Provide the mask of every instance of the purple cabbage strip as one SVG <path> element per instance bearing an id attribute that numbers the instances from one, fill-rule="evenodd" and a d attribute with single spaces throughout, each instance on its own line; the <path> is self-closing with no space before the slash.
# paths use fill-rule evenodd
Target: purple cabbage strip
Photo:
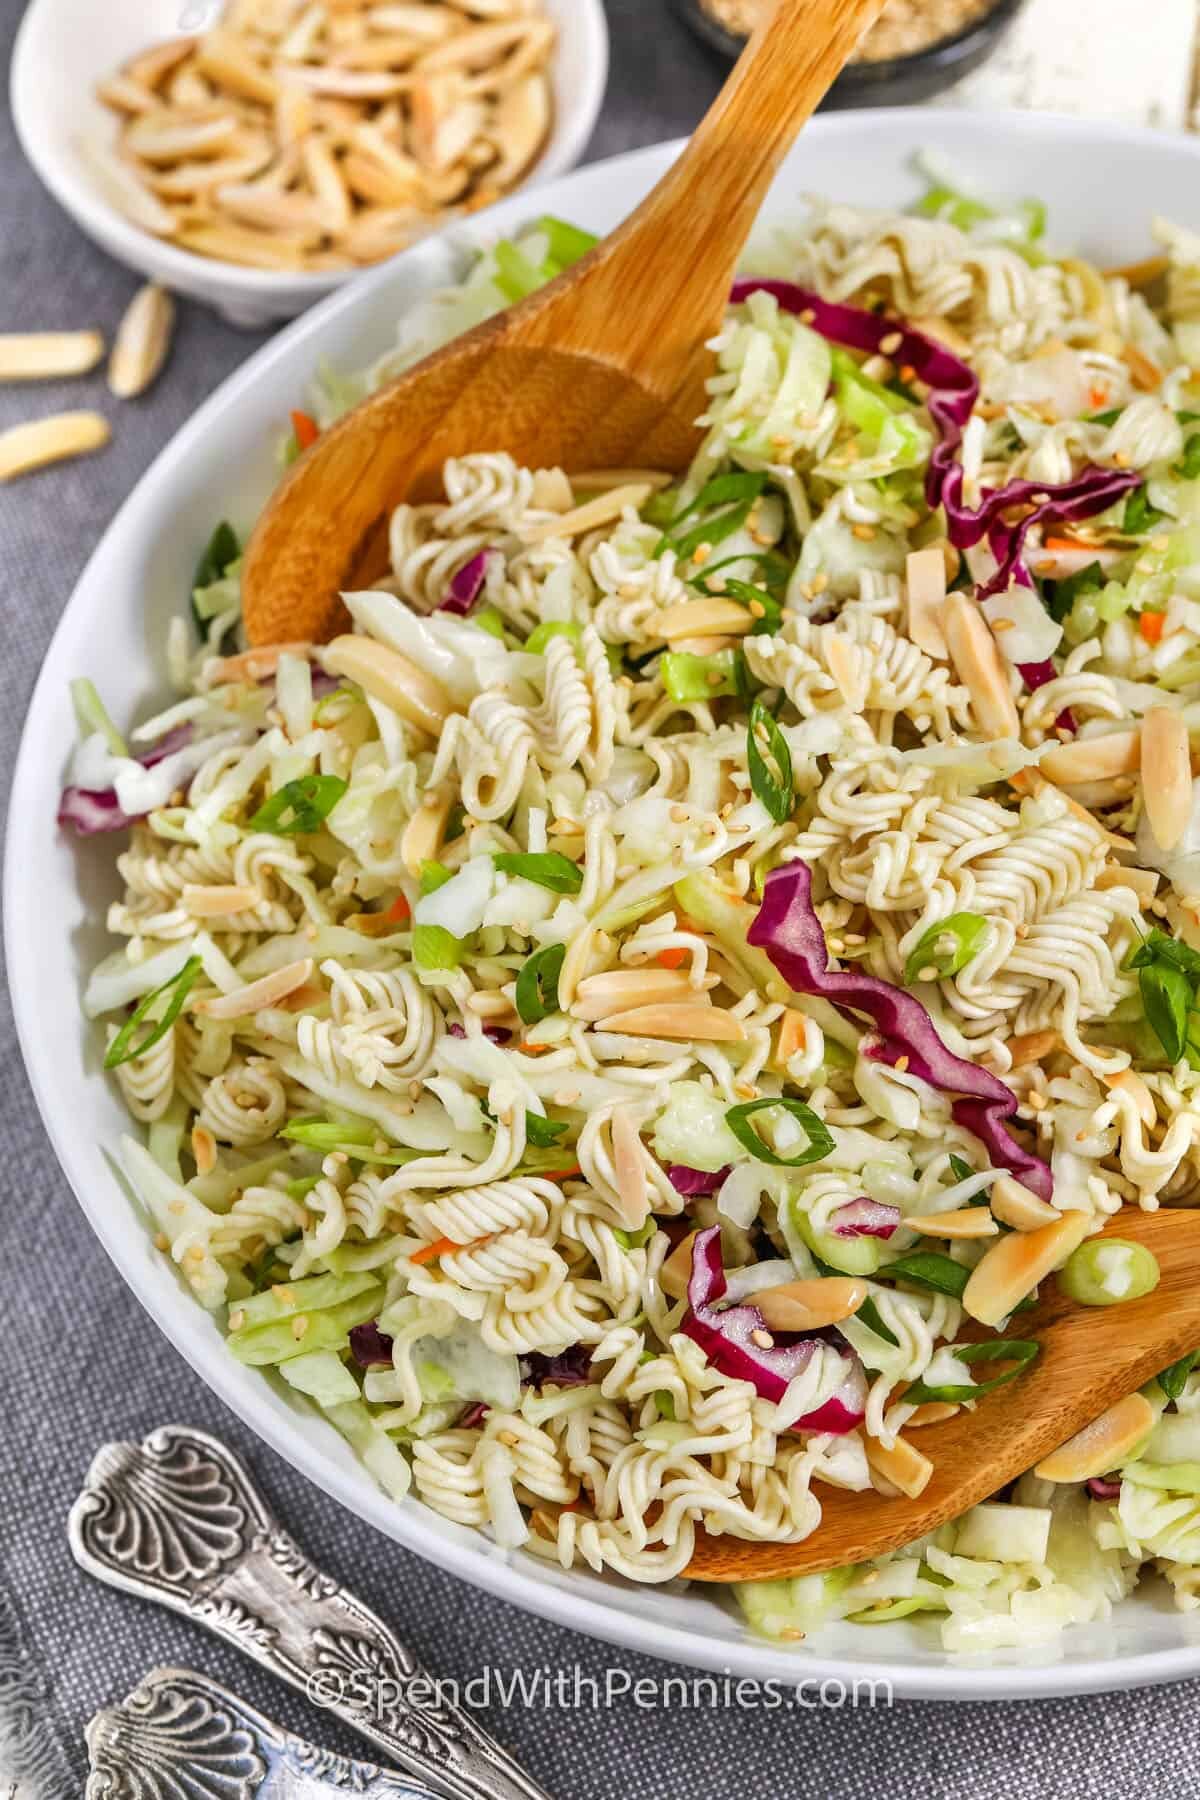
<path id="1" fill-rule="evenodd" d="M 961 1096 L 953 1105 L 954 1118 L 986 1144 L 993 1164 L 1008 1169 L 1043 1199 L 1052 1198 L 1052 1175 L 1047 1165 L 1024 1150 L 1007 1130 L 1006 1121 L 1016 1113 L 1017 1101 L 1010 1089 L 992 1073 L 953 1054 L 942 1041 L 928 1012 L 912 995 L 863 972 L 831 970 L 824 933 L 811 899 L 811 869 L 799 860 L 771 869 L 765 880 L 762 904 L 747 934 L 747 944 L 764 950 L 777 970 L 795 991 L 828 999 L 840 1007 L 867 1014 L 875 1024 L 883 1041 L 876 1046 L 864 1044 L 864 1053 L 893 1064 L 904 1056 L 908 1071 L 942 1091 Z"/>
<path id="2" fill-rule="evenodd" d="M 482 593 L 486 580 L 491 551 L 484 548 L 458 570 L 451 580 L 446 594 L 435 610 L 466 618 L 474 609 Z"/>
<path id="3" fill-rule="evenodd" d="M 751 1382 L 759 1396 L 779 1403 L 792 1380 L 804 1370 L 822 1339 L 812 1337 L 765 1347 L 754 1340 L 757 1333 L 770 1338 L 761 1311 L 750 1303 L 717 1309 L 727 1287 L 721 1252 L 719 1227 L 714 1226 L 696 1234 L 688 1293 L 688 1310 L 678 1328 L 700 1345 L 711 1365 L 730 1378 Z M 840 1390 L 812 1411 L 787 1428 L 843 1434 L 858 1425 L 865 1415 L 866 1385 L 858 1359 L 848 1347 L 842 1351 L 852 1366 Z"/>
<path id="4" fill-rule="evenodd" d="M 513 1034 L 511 1029 L 485 1025 L 482 1029 L 482 1034 L 488 1042 L 502 1046 L 507 1044 L 511 1041 Z M 464 1026 L 457 1022 L 451 1022 L 447 1028 L 447 1035 L 461 1039 L 466 1039 L 467 1033 Z"/>
<path id="5" fill-rule="evenodd" d="M 1085 1484 L 1089 1496 L 1094 1499 L 1104 1501 L 1111 1501 L 1119 1499 L 1122 1485 L 1120 1477 L 1094 1477 L 1088 1479 Z"/>
<path id="6" fill-rule="evenodd" d="M 899 1207 L 874 1201 L 865 1195 L 836 1208 L 829 1216 L 829 1225 L 834 1234 L 846 1237 L 868 1236 L 884 1239 L 890 1238 L 901 1223 L 901 1213 Z"/>
<path id="7" fill-rule="evenodd" d="M 553 1355 L 533 1352 L 521 1357 L 519 1365 L 522 1385 L 538 1389 L 548 1385 L 567 1388 L 587 1385 L 592 1381 L 591 1352 L 586 1346 L 577 1344 L 560 1353 Z"/>
<path id="8" fill-rule="evenodd" d="M 469 1404 L 463 1412 L 457 1422 L 457 1429 L 476 1429 L 481 1426 L 491 1410 L 485 1402 L 477 1401 Z"/>
<path id="9" fill-rule="evenodd" d="M 677 1192 L 687 1197 L 708 1196 L 718 1191 L 730 1172 L 730 1165 L 715 1172 L 702 1171 L 685 1165 L 673 1164 L 667 1168 L 668 1177 Z"/>
<path id="10" fill-rule="evenodd" d="M 394 1339 L 381 1331 L 377 1321 L 370 1321 L 353 1327 L 348 1334 L 351 1352 L 359 1366 L 364 1369 L 392 1365 Z"/>
<path id="11" fill-rule="evenodd" d="M 71 826 L 79 837 L 115 832 L 127 828 L 144 815 L 128 816 L 121 807 L 115 789 L 89 790 L 67 785 L 62 791 L 56 822 L 62 827 Z M 132 759 L 148 770 L 191 743 L 193 735 L 192 725 L 185 723 L 167 733 L 146 751 Z"/>

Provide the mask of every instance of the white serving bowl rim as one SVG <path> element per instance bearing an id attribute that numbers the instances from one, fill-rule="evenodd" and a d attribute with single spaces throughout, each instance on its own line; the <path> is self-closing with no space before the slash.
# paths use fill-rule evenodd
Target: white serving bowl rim
<path id="1" fill-rule="evenodd" d="M 61 957 L 63 935 L 84 930 L 82 866 L 53 830 L 54 800 L 73 732 L 65 686 L 81 669 L 131 688 L 123 699 L 149 698 L 141 671 L 136 686 L 112 663 L 121 629 L 139 630 L 140 601 L 129 592 L 176 536 L 162 529 L 196 479 L 194 467 L 223 425 L 232 436 L 240 415 L 260 415 L 255 437 L 285 400 L 272 386 L 297 359 L 310 368 L 321 344 L 367 319 L 390 289 L 405 287 L 405 268 L 423 271 L 423 286 L 443 267 L 445 245 L 433 239 L 329 298 L 258 352 L 205 403 L 143 476 L 96 549 L 58 625 L 31 700 L 14 774 L 4 881 L 5 937 L 19 1040 L 46 1129 L 84 1212 L 136 1297 L 209 1386 L 263 1439 L 320 1487 L 382 1532 L 473 1584 L 533 1612 L 628 1649 L 760 1681 L 889 1684 L 896 1695 L 915 1698 L 986 1699 L 1073 1694 L 1170 1680 L 1200 1673 L 1200 1620 L 1138 1596 L 1122 1603 L 1111 1626 L 1072 1627 L 1061 1646 L 970 1664 L 930 1652 L 904 1627 L 840 1628 L 834 1652 L 787 1649 L 734 1630 L 704 1591 L 652 1590 L 556 1569 L 461 1530 L 412 1500 L 397 1508 L 351 1460 L 340 1439 L 222 1351 L 216 1327 L 194 1302 L 183 1303 L 173 1273 L 150 1249 L 149 1232 L 109 1168 L 112 1141 L 90 1141 L 88 1107 L 119 1117 L 76 1009 L 84 956 Z M 1038 115 L 879 111 L 818 119 L 795 156 L 857 181 L 865 200 L 881 158 L 946 140 L 1000 183 L 1018 146 L 1025 145 L 1035 187 L 1039 156 L 1055 152 L 1082 166 L 1102 148 L 1128 157 L 1133 188 L 1143 197 L 1145 176 L 1132 166 L 1181 161 L 1190 183 L 1200 174 L 1200 147 L 1158 133 Z M 607 229 L 665 168 L 680 146 L 661 145 L 579 170 L 532 203 Z M 498 205 L 468 236 L 475 242 L 512 226 L 531 210 L 531 196 L 518 195 Z M 113 631 L 123 580 L 127 618 Z M 268 480 L 265 446 L 253 476 Z M 1112 210 L 1112 179 L 1103 204 Z"/>

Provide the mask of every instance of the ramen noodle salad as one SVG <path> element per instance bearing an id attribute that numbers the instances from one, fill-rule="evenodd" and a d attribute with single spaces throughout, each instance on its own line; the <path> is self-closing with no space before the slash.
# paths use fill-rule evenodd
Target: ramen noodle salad
<path id="1" fill-rule="evenodd" d="M 1046 249 L 1035 203 L 1004 214 L 942 185 L 905 216 L 829 203 L 754 254 L 719 334 L 700 451 L 687 475 L 523 469 L 487 448 L 446 465 L 444 501 L 394 512 L 389 578 L 347 599 L 348 627 L 331 644 L 242 647 L 237 532 L 218 526 L 167 649 L 178 697 L 122 737 L 87 680 L 74 686 L 81 731 L 61 814 L 80 833 L 111 831 L 123 892 L 107 915 L 118 946 L 91 975 L 84 998 L 133 1121 L 122 1162 L 164 1254 L 227 1332 L 229 1353 L 310 1397 L 385 1489 L 541 1558 L 658 1584 L 685 1573 L 699 1531 L 770 1543 L 818 1533 L 829 1487 L 917 1495 L 933 1472 L 922 1431 L 1030 1368 L 1039 1347 L 1021 1325 L 1035 1278 L 1117 1311 L 1158 1279 L 1151 1254 L 1099 1228 L 1119 1210 L 1194 1200 L 1200 1180 L 1200 817 L 1188 733 L 1200 729 L 1200 239 L 1160 221 L 1166 278 L 1153 288 Z M 1104 1425 L 956 1523 L 876 1564 L 739 1590 L 755 1628 L 793 1640 L 832 1620 L 918 1619 L 954 1653 L 1024 1646 L 1106 1613 L 1142 1576 L 1159 1570 L 1183 1609 L 1200 1604 L 1200 1374 L 1185 1357 Z M 587 235 L 549 218 L 481 257 L 463 285 L 407 316 L 392 355 L 357 377 L 326 369 L 286 451 L 292 456 L 365 392 L 581 255 Z"/>

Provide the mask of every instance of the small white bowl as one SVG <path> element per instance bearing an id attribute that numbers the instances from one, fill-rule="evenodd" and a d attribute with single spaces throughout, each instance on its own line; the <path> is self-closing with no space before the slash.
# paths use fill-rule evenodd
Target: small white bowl
<path id="1" fill-rule="evenodd" d="M 11 81 L 12 112 L 23 151 L 47 188 L 86 234 L 117 260 L 181 293 L 210 304 L 236 327 L 255 328 L 294 317 L 353 277 L 358 272 L 300 275 L 256 270 L 192 254 L 137 227 L 112 203 L 86 154 L 87 143 L 111 144 L 115 131 L 114 116 L 95 96 L 95 87 L 129 58 L 171 32 L 204 29 L 220 12 L 218 0 L 178 0 L 173 7 L 151 0 L 30 0 L 14 48 Z M 554 126 L 542 155 L 517 192 L 565 173 L 577 163 L 595 125 L 607 85 L 609 42 L 603 0 L 545 0 L 546 11 L 559 29 L 553 64 Z"/>

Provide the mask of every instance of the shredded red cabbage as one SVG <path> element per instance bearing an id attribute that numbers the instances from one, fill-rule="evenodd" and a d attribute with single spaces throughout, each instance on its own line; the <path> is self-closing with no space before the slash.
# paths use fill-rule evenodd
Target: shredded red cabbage
<path id="1" fill-rule="evenodd" d="M 714 1226 L 698 1233 L 693 1244 L 692 1270 L 688 1286 L 688 1308 L 679 1329 L 699 1344 L 711 1365 L 730 1378 L 751 1382 L 759 1396 L 779 1403 L 792 1380 L 804 1370 L 822 1340 L 814 1337 L 766 1347 L 755 1341 L 756 1334 L 771 1338 L 760 1310 L 750 1303 L 717 1309 L 727 1287 L 721 1252 L 719 1227 Z M 797 1419 L 788 1429 L 843 1433 L 856 1427 L 865 1415 L 866 1385 L 858 1359 L 850 1349 L 839 1347 L 850 1365 L 846 1379 L 837 1392 L 812 1412 Z"/>
<path id="2" fill-rule="evenodd" d="M 550 1384 L 564 1389 L 586 1385 L 592 1380 L 591 1363 L 591 1352 L 586 1346 L 577 1344 L 554 1356 L 532 1352 L 520 1358 L 519 1363 L 522 1385 L 538 1389 Z"/>
<path id="3" fill-rule="evenodd" d="M 846 1237 L 870 1236 L 885 1239 L 890 1238 L 902 1221 L 899 1207 L 875 1201 L 866 1196 L 862 1196 L 835 1209 L 829 1216 L 829 1223 L 834 1234 Z"/>
<path id="4" fill-rule="evenodd" d="M 953 1054 L 942 1041 L 928 1012 L 912 995 L 863 972 L 831 970 L 825 936 L 811 899 L 811 869 L 799 860 L 771 869 L 766 878 L 762 903 L 746 937 L 751 946 L 764 949 L 774 966 L 795 991 L 825 998 L 845 1009 L 867 1014 L 879 1029 L 880 1042 L 863 1044 L 864 1053 L 893 1064 L 903 1056 L 909 1071 L 942 1091 L 960 1096 L 953 1105 L 954 1118 L 982 1139 L 994 1164 L 1009 1170 L 1045 1200 L 1052 1197 L 1052 1177 L 1048 1166 L 1028 1153 L 1008 1132 L 1005 1122 L 1015 1114 L 1018 1102 L 1009 1088 L 993 1074 Z"/>
<path id="5" fill-rule="evenodd" d="M 57 818 L 60 827 L 70 826 L 80 837 L 119 831 L 132 825 L 140 815 L 128 815 L 123 811 L 114 788 L 91 790 L 69 785 L 62 790 Z M 149 770 L 189 744 L 193 736 L 193 727 L 186 723 L 174 728 L 139 756 L 132 759 Z"/>
<path id="6" fill-rule="evenodd" d="M 482 1029 L 482 1034 L 487 1041 L 502 1046 L 510 1042 L 513 1035 L 511 1029 L 485 1025 Z M 447 1028 L 447 1035 L 460 1039 L 465 1039 L 467 1034 L 463 1025 L 457 1022 L 451 1022 Z"/>
<path id="7" fill-rule="evenodd" d="M 446 594 L 436 610 L 462 617 L 468 616 L 477 604 L 484 587 L 491 551 L 484 548 L 460 568 L 451 580 Z"/>
<path id="8" fill-rule="evenodd" d="M 672 1164 L 667 1168 L 668 1177 L 677 1192 L 688 1197 L 709 1196 L 719 1189 L 730 1172 L 730 1165 L 715 1172 L 702 1171 L 685 1165 Z"/>
<path id="9" fill-rule="evenodd" d="M 394 1339 L 379 1329 L 378 1321 L 370 1321 L 353 1327 L 348 1334 L 351 1352 L 359 1366 L 365 1369 L 382 1366 L 392 1366 Z"/>
<path id="10" fill-rule="evenodd" d="M 476 1429 L 480 1427 L 489 1414 L 490 1408 L 485 1402 L 473 1402 L 468 1405 L 459 1418 L 457 1424 L 457 1429 Z"/>
<path id="11" fill-rule="evenodd" d="M 1087 1491 L 1092 1498 L 1103 1501 L 1111 1501 L 1119 1499 L 1122 1485 L 1120 1478 L 1094 1477 L 1087 1480 L 1085 1484 Z"/>

